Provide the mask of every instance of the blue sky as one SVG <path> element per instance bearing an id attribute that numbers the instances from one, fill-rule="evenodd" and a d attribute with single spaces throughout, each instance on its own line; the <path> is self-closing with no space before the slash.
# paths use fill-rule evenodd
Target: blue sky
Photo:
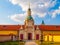
<path id="1" fill-rule="evenodd" d="M 30 6 L 32 10 L 32 17 L 34 18 L 35 24 L 39 24 L 37 25 L 41 24 L 42 20 L 44 20 L 45 24 L 48 25 L 60 25 L 60 0 L 38 0 L 36 3 L 36 0 L 28 0 L 30 1 L 26 0 L 0 0 L 0 24 L 4 24 L 2 25 L 7 24 L 24 24 L 24 20 L 25 20 L 27 14 L 26 14 L 28 7 L 28 2 L 30 2 L 31 6 Z"/>

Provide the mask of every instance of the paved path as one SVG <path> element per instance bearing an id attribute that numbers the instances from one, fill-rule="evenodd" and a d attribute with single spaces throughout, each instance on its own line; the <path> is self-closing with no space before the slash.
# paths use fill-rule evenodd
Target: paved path
<path id="1" fill-rule="evenodd" d="M 25 45 L 39 45 L 34 41 L 27 41 L 26 40 Z"/>

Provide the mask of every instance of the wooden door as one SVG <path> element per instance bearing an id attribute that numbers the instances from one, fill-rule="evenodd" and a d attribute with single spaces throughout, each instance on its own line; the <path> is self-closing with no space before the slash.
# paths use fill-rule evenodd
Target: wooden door
<path id="1" fill-rule="evenodd" d="M 28 33 L 28 40 L 32 40 L 32 33 Z"/>
<path id="2" fill-rule="evenodd" d="M 36 40 L 39 40 L 39 34 L 36 34 Z"/>
<path id="3" fill-rule="evenodd" d="M 23 34 L 20 34 L 20 39 L 23 40 Z"/>

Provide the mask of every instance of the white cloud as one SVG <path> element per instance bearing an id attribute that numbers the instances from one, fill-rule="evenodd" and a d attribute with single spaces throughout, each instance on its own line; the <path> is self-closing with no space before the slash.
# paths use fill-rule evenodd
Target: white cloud
<path id="1" fill-rule="evenodd" d="M 58 15 L 56 14 L 60 14 L 60 6 L 59 9 L 53 11 L 52 14 L 52 18 L 54 18 Z"/>
<path id="2" fill-rule="evenodd" d="M 8 0 L 12 2 L 10 3 L 17 4 L 18 1 L 16 0 Z"/>
<path id="3" fill-rule="evenodd" d="M 60 5 L 59 8 L 60 10 Z"/>
<path id="4" fill-rule="evenodd" d="M 20 23 L 21 24 L 25 24 L 23 23 L 26 16 L 26 12 L 25 14 L 17 14 L 9 16 L 8 17 L 13 20 Z"/>
<path id="5" fill-rule="evenodd" d="M 53 7 L 56 3 L 56 0 L 55 1 L 49 0 L 9 0 L 12 4 L 21 6 L 23 10 L 23 11 L 27 11 L 28 7 L 28 3 L 30 2 L 31 7 L 32 11 L 32 15 L 38 15 L 40 17 L 45 17 L 49 9 L 49 8 Z M 22 23 L 25 18 L 25 15 L 24 17 L 25 13 L 24 15 L 22 14 L 16 14 L 12 16 L 11 15 L 11 19 L 15 21 L 20 22 L 22 21 Z M 51 16 L 54 17 L 56 15 Z"/>
<path id="6" fill-rule="evenodd" d="M 38 16 L 41 17 L 41 18 L 46 16 L 46 13 L 38 13 Z"/>
<path id="7" fill-rule="evenodd" d="M 39 13 L 43 12 L 44 14 L 47 10 L 48 11 L 49 6 L 50 7 L 53 7 L 55 5 L 56 1 L 56 0 L 55 1 L 49 0 L 9 0 L 12 4 L 16 4 L 22 7 L 22 9 L 26 11 L 28 8 L 28 4 L 30 1 L 32 11 L 34 12 L 35 10 L 35 13 L 39 12 Z M 37 10 L 37 11 L 36 12 L 36 10 Z"/>

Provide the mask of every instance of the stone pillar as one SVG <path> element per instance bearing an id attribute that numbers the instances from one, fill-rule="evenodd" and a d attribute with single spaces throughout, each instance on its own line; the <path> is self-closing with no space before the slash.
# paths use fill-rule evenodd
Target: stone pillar
<path id="1" fill-rule="evenodd" d="M 43 35 L 43 41 L 45 41 L 45 35 Z"/>
<path id="2" fill-rule="evenodd" d="M 41 31 L 41 44 L 43 41 L 43 31 Z"/>
<path id="3" fill-rule="evenodd" d="M 27 32 L 25 30 L 24 39 L 25 40 L 27 40 Z"/>
<path id="4" fill-rule="evenodd" d="M 11 34 L 11 41 L 13 41 L 13 34 Z"/>
<path id="5" fill-rule="evenodd" d="M 17 32 L 17 40 L 20 40 L 20 35 L 19 37 L 20 33 L 19 35 L 19 29 Z"/>
<path id="6" fill-rule="evenodd" d="M 32 34 L 32 40 L 34 40 L 34 31 Z"/>
<path id="7" fill-rule="evenodd" d="M 13 41 L 16 41 L 16 37 L 17 36 L 13 35 Z"/>
<path id="8" fill-rule="evenodd" d="M 47 40 L 49 43 L 49 35 L 47 35 Z"/>
<path id="9" fill-rule="evenodd" d="M 54 37 L 52 33 L 52 43 L 54 41 Z"/>

